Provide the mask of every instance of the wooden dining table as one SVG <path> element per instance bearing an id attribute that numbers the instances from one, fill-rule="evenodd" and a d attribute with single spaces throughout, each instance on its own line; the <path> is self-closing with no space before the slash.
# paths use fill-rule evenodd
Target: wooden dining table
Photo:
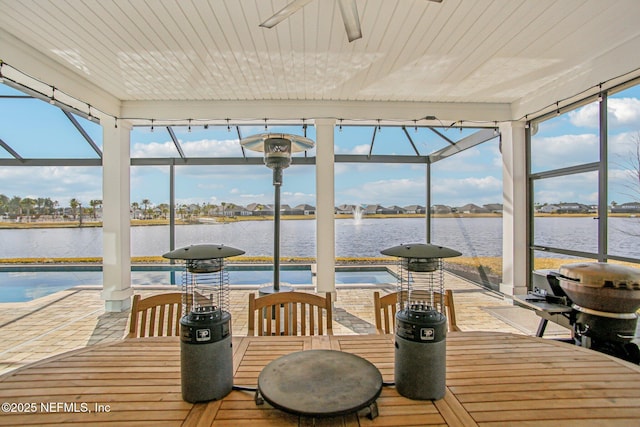
<path id="1" fill-rule="evenodd" d="M 194 404 L 186 402 L 181 397 L 179 339 L 175 337 L 128 339 L 110 344 L 90 346 L 34 363 L 0 377 L 0 425 L 19 426 L 79 425 L 132 426 L 287 426 L 291 425 L 402 426 L 447 425 L 451 426 L 576 425 L 640 426 L 640 367 L 594 351 L 565 343 L 514 334 L 487 332 L 454 332 L 447 335 L 446 370 L 446 392 L 444 398 L 436 401 L 411 400 L 398 394 L 392 383 L 394 379 L 394 335 L 234 337 L 233 341 L 234 384 L 250 390 L 234 390 L 221 400 Z M 372 362 L 382 374 L 385 384 L 377 400 L 378 416 L 373 419 L 363 412 L 329 418 L 311 418 L 289 414 L 272 407 L 267 403 L 257 405 L 254 392 L 260 372 L 268 363 L 281 356 L 308 349 L 333 349 L 358 355 Z"/>

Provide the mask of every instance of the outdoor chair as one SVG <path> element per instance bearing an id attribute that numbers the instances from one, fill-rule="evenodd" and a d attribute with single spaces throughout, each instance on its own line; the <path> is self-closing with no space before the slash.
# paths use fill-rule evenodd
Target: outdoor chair
<path id="1" fill-rule="evenodd" d="M 134 295 L 131 309 L 129 333 L 126 338 L 162 336 L 180 336 L 180 321 L 182 314 L 182 293 L 176 292 L 174 293 L 165 293 L 143 298 L 138 294 Z"/>
<path id="2" fill-rule="evenodd" d="M 381 334 L 389 334 L 394 333 L 398 296 L 398 292 L 394 292 L 381 297 L 377 290 L 374 294 L 374 312 L 377 332 Z M 448 322 L 448 327 L 449 331 L 460 331 L 459 327 L 457 326 L 453 294 L 451 290 L 447 289 L 443 295 L 438 292 L 434 293 L 434 301 L 438 309 L 442 312 L 442 303 L 444 302 L 445 309 Z"/>
<path id="3" fill-rule="evenodd" d="M 325 297 L 303 292 L 277 292 L 272 294 L 258 297 L 252 292 L 249 296 L 249 313 L 248 336 L 277 335 L 333 335 L 331 293 L 326 293 Z"/>
<path id="4" fill-rule="evenodd" d="M 394 333 L 395 318 L 397 307 L 397 292 L 394 292 L 381 297 L 379 291 L 374 291 L 374 310 L 376 327 L 379 334 L 390 334 Z"/>

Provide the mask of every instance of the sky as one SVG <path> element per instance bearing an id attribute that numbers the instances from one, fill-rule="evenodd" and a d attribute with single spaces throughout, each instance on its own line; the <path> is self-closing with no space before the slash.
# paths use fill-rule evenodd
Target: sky
<path id="1" fill-rule="evenodd" d="M 98 158 L 96 154 L 59 109 L 40 100 L 0 98 L 0 138 L 24 158 Z M 426 204 L 426 165 L 406 164 L 338 163 L 335 167 L 335 204 L 402 206 Z M 432 203 L 459 207 L 469 203 L 480 205 L 502 202 L 502 164 L 498 136 L 490 141 L 433 164 L 431 189 Z M 176 200 L 178 204 L 202 203 L 247 205 L 251 203 L 272 204 L 273 200 L 272 171 L 263 165 L 242 166 L 204 166 L 176 167 Z M 538 172 L 598 161 L 598 105 L 594 103 L 542 123 L 534 130 L 532 170 Z M 73 197 L 86 205 L 93 199 L 102 199 L 102 177 L 99 167 L 2 167 L 0 171 L 0 193 L 10 197 L 50 198 L 65 207 Z M 609 201 L 620 203 L 638 200 L 640 195 L 629 189 L 628 163 L 635 144 L 640 137 L 640 87 L 634 87 L 609 97 L 609 180 Z M 226 126 L 205 128 L 193 125 L 190 132 L 187 127 L 173 127 L 187 157 L 239 157 L 242 153 L 235 128 L 228 132 Z M 587 204 L 597 203 L 597 174 L 589 173 L 537 181 L 534 188 L 535 203 L 577 202 Z M 154 205 L 169 202 L 169 168 L 165 166 L 140 166 L 131 168 L 131 201 L 140 203 L 146 198 Z M 282 203 L 292 206 L 305 203 L 315 205 L 315 166 L 294 165 L 284 170 L 284 181 L 281 189 Z M 165 127 L 135 127 L 131 133 L 131 157 L 180 157 Z M 335 127 L 335 154 L 369 154 L 374 127 Z M 376 133 L 372 151 L 374 155 L 415 155 L 411 144 L 400 127 L 384 127 Z M 427 128 L 408 128 L 409 135 L 422 156 L 448 146 L 447 142 Z M 266 132 L 283 132 L 303 135 L 302 127 L 253 126 L 240 128 L 243 137 Z M 99 125 L 77 118 L 98 146 L 102 148 L 102 131 Z M 449 139 L 456 141 L 476 131 L 452 127 L 439 130 Z M 20 93 L 0 83 L 0 95 L 14 95 Z M 315 141 L 315 130 L 309 124 L 306 136 Z M 0 146 L 0 158 L 12 158 L 11 154 Z M 247 156 L 263 156 L 259 153 L 246 151 Z M 315 148 L 307 154 L 315 156 Z"/>

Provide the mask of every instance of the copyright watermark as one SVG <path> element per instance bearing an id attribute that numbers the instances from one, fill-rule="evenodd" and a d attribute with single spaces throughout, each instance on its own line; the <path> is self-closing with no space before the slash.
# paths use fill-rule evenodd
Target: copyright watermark
<path id="1" fill-rule="evenodd" d="M 83 402 L 5 402 L 1 404 L 1 409 L 2 413 L 17 413 L 21 414 L 30 413 L 80 413 L 103 412 L 111 412 L 111 406 L 107 404 Z"/>

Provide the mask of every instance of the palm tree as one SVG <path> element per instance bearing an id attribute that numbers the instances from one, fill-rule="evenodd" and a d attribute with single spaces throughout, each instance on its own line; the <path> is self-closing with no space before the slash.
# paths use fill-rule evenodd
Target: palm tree
<path id="1" fill-rule="evenodd" d="M 20 204 L 26 211 L 27 218 L 30 223 L 30 216 L 32 208 L 36 205 L 36 200 L 29 198 L 25 198 L 21 200 Z"/>
<path id="2" fill-rule="evenodd" d="M 46 199 L 39 197 L 35 200 L 35 206 L 38 214 L 43 214 L 43 207 L 45 206 L 46 200 Z"/>
<path id="3" fill-rule="evenodd" d="M 47 198 L 45 199 L 44 200 L 44 213 L 47 215 L 52 215 L 54 208 L 54 202 L 50 199 L 52 198 Z"/>
<path id="4" fill-rule="evenodd" d="M 76 218 L 76 213 L 80 203 L 76 198 L 72 198 L 69 203 L 73 216 L 73 220 L 77 219 Z"/>
<path id="5" fill-rule="evenodd" d="M 144 205 L 143 214 L 145 219 L 147 219 L 148 209 L 148 207 L 151 203 L 149 199 L 143 199 L 142 201 L 143 207 Z"/>
<path id="6" fill-rule="evenodd" d="M 162 204 L 161 207 L 161 211 L 164 219 L 167 219 L 170 211 L 170 208 L 168 204 Z"/>
<path id="7" fill-rule="evenodd" d="M 90 201 L 90 205 L 92 209 L 92 215 L 95 221 L 96 217 L 96 207 L 102 205 L 102 200 L 96 199 Z"/>
<path id="8" fill-rule="evenodd" d="M 18 196 L 14 196 L 9 202 L 9 212 L 14 214 L 17 217 L 21 215 L 22 213 L 21 202 L 21 198 Z"/>
<path id="9" fill-rule="evenodd" d="M 130 206 L 130 216 L 135 219 L 136 219 L 135 216 L 136 212 L 139 208 L 139 203 L 137 202 L 132 202 Z"/>
<path id="10" fill-rule="evenodd" d="M 177 211 L 181 218 L 182 219 L 184 220 L 184 218 L 186 210 L 186 205 L 182 204 L 178 206 Z"/>
<path id="11" fill-rule="evenodd" d="M 0 214 L 4 214 L 8 213 L 9 207 L 9 203 L 10 199 L 6 195 L 2 194 L 0 194 Z"/>

